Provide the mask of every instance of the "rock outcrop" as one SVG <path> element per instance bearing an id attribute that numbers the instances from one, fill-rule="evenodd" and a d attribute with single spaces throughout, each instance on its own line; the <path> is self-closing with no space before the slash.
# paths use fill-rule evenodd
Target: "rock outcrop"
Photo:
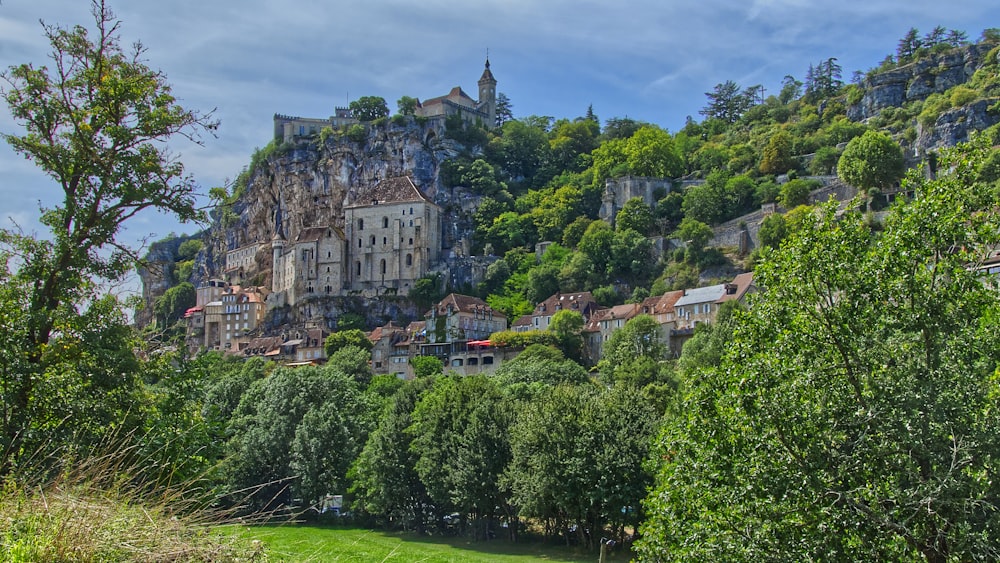
<path id="1" fill-rule="evenodd" d="M 943 93 L 953 87 L 967 82 L 980 67 L 987 62 L 986 58 L 993 46 L 986 44 L 975 44 L 954 49 L 938 55 L 933 55 L 889 71 L 873 73 L 865 78 L 861 86 L 864 93 L 860 101 L 848 107 L 847 112 L 848 118 L 854 121 L 864 121 L 877 115 L 881 110 L 894 107 L 900 107 L 909 102 L 923 100 L 934 93 Z"/>

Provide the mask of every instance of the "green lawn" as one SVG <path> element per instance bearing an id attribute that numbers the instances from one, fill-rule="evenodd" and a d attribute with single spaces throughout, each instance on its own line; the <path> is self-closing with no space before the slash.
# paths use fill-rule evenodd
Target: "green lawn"
<path id="1" fill-rule="evenodd" d="M 275 525 L 244 528 L 251 538 L 259 540 L 267 546 L 268 561 L 305 562 L 408 562 L 447 563 L 455 562 L 488 563 L 523 563 L 531 561 L 540 561 L 593 563 L 598 560 L 598 553 L 533 542 L 516 544 L 501 540 L 474 542 L 467 539 L 435 536 L 422 536 L 357 528 L 337 528 L 301 525 Z M 622 562 L 629 560 L 629 554 L 616 550 L 608 560 Z"/>

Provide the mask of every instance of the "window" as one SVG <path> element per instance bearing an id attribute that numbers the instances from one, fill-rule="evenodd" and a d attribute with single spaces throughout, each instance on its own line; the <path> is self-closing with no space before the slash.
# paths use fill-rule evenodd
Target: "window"
<path id="1" fill-rule="evenodd" d="M 370 245 L 373 246 L 376 244 L 376 238 L 373 234 L 370 238 Z"/>
<path id="2" fill-rule="evenodd" d="M 382 259 L 380 263 L 380 271 L 383 276 L 386 274 L 386 260 Z"/>
<path id="3" fill-rule="evenodd" d="M 384 247 L 387 243 L 387 237 L 383 237 L 383 245 Z"/>
<path id="4" fill-rule="evenodd" d="M 363 230 L 364 228 L 364 222 L 363 218 L 359 218 L 358 221 L 358 228 L 359 230 Z"/>
<path id="5" fill-rule="evenodd" d="M 409 220 L 409 227 L 413 227 L 413 220 L 411 220 L 413 219 Z"/>
<path id="6" fill-rule="evenodd" d="M 412 254 L 406 254 L 405 259 L 405 265 L 408 266 L 412 266 Z"/>
<path id="7" fill-rule="evenodd" d="M 362 240 L 360 237 L 359 240 L 358 247 L 361 248 L 362 246 Z"/>
<path id="8" fill-rule="evenodd" d="M 384 228 L 388 228 L 389 224 L 389 220 L 388 217 L 383 217 L 382 220 L 382 227 Z"/>
<path id="9" fill-rule="evenodd" d="M 413 238 L 411 238 L 413 237 L 409 238 L 409 245 L 413 246 Z"/>
<path id="10" fill-rule="evenodd" d="M 483 356 L 482 361 L 483 365 L 490 365 L 494 364 L 494 357 L 490 356 Z"/>
<path id="11" fill-rule="evenodd" d="M 413 215 L 413 209 L 411 206 L 409 209 L 409 214 L 412 215 Z"/>
<path id="12" fill-rule="evenodd" d="M 461 367 L 463 364 L 463 360 L 459 358 L 457 358 L 452 360 L 451 365 L 454 367 Z"/>
<path id="13" fill-rule="evenodd" d="M 356 275 L 360 276 L 361 274 L 361 263 L 362 262 L 358 261 L 356 263 Z"/>
<path id="14" fill-rule="evenodd" d="M 467 365 L 471 366 L 478 365 L 478 358 L 473 357 L 468 359 L 468 361 Z"/>

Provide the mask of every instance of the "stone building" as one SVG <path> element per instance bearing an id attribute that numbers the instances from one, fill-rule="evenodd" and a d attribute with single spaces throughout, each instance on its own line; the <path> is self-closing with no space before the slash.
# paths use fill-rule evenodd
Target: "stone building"
<path id="1" fill-rule="evenodd" d="M 478 82 L 479 100 L 474 100 L 457 85 L 446 95 L 433 98 L 418 103 L 415 114 L 419 116 L 431 118 L 436 117 L 445 117 L 457 114 L 467 123 L 474 123 L 478 122 L 489 128 L 493 127 L 496 122 L 496 88 L 497 82 L 490 69 L 490 64 L 487 58 L 484 70 Z"/>
<path id="2" fill-rule="evenodd" d="M 358 193 L 349 204 L 344 206 L 346 247 L 345 260 L 346 269 L 345 284 L 351 291 L 368 295 L 393 294 L 406 295 L 415 281 L 423 276 L 441 259 L 441 208 L 425 197 L 408 176 L 385 179 Z"/>
<path id="3" fill-rule="evenodd" d="M 492 128 L 496 122 L 496 108 L 497 82 L 490 69 L 490 64 L 487 58 L 484 70 L 478 82 L 478 100 L 474 99 L 456 85 L 448 94 L 427 99 L 421 103 L 418 99 L 415 115 L 432 119 L 440 119 L 440 125 L 447 116 L 458 115 L 467 123 L 481 123 L 484 127 Z M 312 136 L 317 134 L 325 127 L 337 128 L 359 123 L 348 108 L 336 107 L 334 115 L 327 118 L 307 118 L 278 114 L 274 114 L 274 138 L 288 143 L 296 138 Z"/>
<path id="4" fill-rule="evenodd" d="M 343 230 L 329 225 L 328 227 L 313 227 L 302 229 L 292 242 L 285 241 L 280 231 L 272 241 L 273 266 L 270 302 L 275 305 L 293 303 L 307 296 L 318 293 L 325 295 L 342 295 L 344 288 L 344 262 L 346 245 Z"/>
<path id="5" fill-rule="evenodd" d="M 618 213 L 624 206 L 627 201 L 633 198 L 641 198 L 644 203 L 654 208 L 658 200 L 672 189 L 672 181 L 667 178 L 628 176 L 606 179 L 605 191 L 602 197 L 602 205 L 599 212 L 599 218 L 613 226 Z"/>
<path id="6" fill-rule="evenodd" d="M 259 324 L 263 321 L 266 310 L 264 301 L 266 296 L 257 288 L 242 288 L 238 286 L 227 286 L 218 300 L 207 303 L 204 307 L 204 347 L 208 349 L 231 351 L 240 350 L 240 343 L 249 341 L 248 335 L 256 330 Z"/>

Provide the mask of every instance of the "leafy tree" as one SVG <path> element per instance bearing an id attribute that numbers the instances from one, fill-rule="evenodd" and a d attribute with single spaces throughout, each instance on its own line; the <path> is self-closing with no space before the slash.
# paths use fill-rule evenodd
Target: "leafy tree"
<path id="1" fill-rule="evenodd" d="M 325 365 L 328 370 L 333 371 L 354 380 L 361 389 L 366 389 L 372 380 L 373 374 L 371 367 L 371 357 L 370 348 L 364 348 L 354 344 L 348 344 L 337 349 L 331 353 Z M 335 334 L 344 334 L 343 330 Z"/>
<path id="2" fill-rule="evenodd" d="M 626 163 L 630 172 L 636 175 L 654 177 L 677 177 L 683 173 L 683 162 L 675 147 L 670 134 L 658 127 L 652 126 L 644 126 L 635 132 L 627 141 L 625 147 Z"/>
<path id="3" fill-rule="evenodd" d="M 835 170 L 840 156 L 839 151 L 834 147 L 820 147 L 816 152 L 812 160 L 809 165 L 809 169 L 812 174 L 819 175 L 826 175 Z"/>
<path id="4" fill-rule="evenodd" d="M 349 103 L 349 108 L 355 118 L 363 122 L 369 122 L 389 115 L 389 110 L 386 102 L 384 98 L 377 96 L 361 96 L 363 97 Z"/>
<path id="5" fill-rule="evenodd" d="M 611 254 L 608 266 L 608 273 L 620 280 L 626 281 L 634 285 L 645 285 L 652 274 L 656 264 L 651 240 L 633 229 L 617 230 L 613 236 L 611 244 Z"/>
<path id="6" fill-rule="evenodd" d="M 871 130 L 851 140 L 845 148 L 838 162 L 837 173 L 840 179 L 867 192 L 872 189 L 883 190 L 892 186 L 903 177 L 904 163 L 902 151 L 899 145 L 886 134 L 875 130 Z"/>
<path id="7" fill-rule="evenodd" d="M 779 199 L 780 204 L 787 209 L 793 208 L 808 203 L 811 190 L 816 187 L 813 182 L 797 178 L 789 181 L 781 185 Z"/>
<path id="8" fill-rule="evenodd" d="M 157 318 L 162 320 L 164 327 L 168 327 L 182 317 L 188 308 L 194 307 L 196 303 L 196 291 L 194 287 L 191 283 L 185 281 L 175 286 L 168 289 L 161 297 L 157 298 L 154 307 Z"/>
<path id="9" fill-rule="evenodd" d="M 788 235 L 788 228 L 784 216 L 776 213 L 766 216 L 761 224 L 758 234 L 760 245 L 776 249 L 780 244 Z"/>
<path id="10" fill-rule="evenodd" d="M 328 357 L 332 356 L 338 351 L 349 346 L 361 349 L 365 351 L 369 351 L 373 348 L 373 344 L 366 334 L 361 329 L 349 329 L 332 333 L 324 340 L 324 349 Z"/>
<path id="11" fill-rule="evenodd" d="M 709 174 L 704 184 L 689 186 L 684 193 L 684 198 L 682 204 L 685 219 L 690 218 L 705 223 L 713 224 L 723 221 L 728 215 L 728 199 L 725 186 L 731 176 L 725 169 L 716 169 Z"/>
<path id="12" fill-rule="evenodd" d="M 629 199 L 615 217 L 615 229 L 619 231 L 629 229 L 648 235 L 652 231 L 653 223 L 653 215 L 651 209 L 641 198 L 637 197 Z"/>
<path id="13" fill-rule="evenodd" d="M 178 248 L 178 257 L 182 260 L 193 260 L 202 249 L 204 245 L 200 239 L 191 239 L 182 243 Z"/>
<path id="14" fill-rule="evenodd" d="M 696 220 L 685 217 L 674 236 L 684 241 L 690 246 L 698 250 L 702 249 L 715 234 L 709 226 Z"/>
<path id="15" fill-rule="evenodd" d="M 530 117 L 504 122 L 501 132 L 501 136 L 491 143 L 490 150 L 496 154 L 496 161 L 505 180 L 511 185 L 517 184 L 526 187 L 539 187 L 549 179 L 538 177 L 549 158 L 550 149 L 546 129 L 539 125 L 533 124 Z"/>
<path id="16" fill-rule="evenodd" d="M 432 305 L 444 297 L 442 285 L 442 274 L 439 272 L 433 272 L 426 275 L 415 281 L 413 286 L 407 294 L 407 297 L 417 306 L 419 310 L 425 311 L 429 310 Z"/>
<path id="17" fill-rule="evenodd" d="M 783 104 L 788 104 L 800 96 L 803 83 L 797 80 L 791 75 L 786 75 L 782 81 L 782 87 L 779 94 L 779 101 Z"/>
<path id="18" fill-rule="evenodd" d="M 659 325 L 654 318 L 648 315 L 637 315 L 631 319 L 620 329 L 612 333 L 603 350 L 603 356 L 599 365 L 602 376 L 607 382 L 614 382 L 622 367 L 628 365 L 637 358 L 646 357 L 655 361 L 662 360 L 666 355 L 666 346 L 663 341 Z"/>
<path id="19" fill-rule="evenodd" d="M 429 523 L 447 514 L 431 500 L 416 470 L 416 463 L 420 453 L 411 448 L 413 437 L 408 430 L 412 423 L 412 413 L 421 396 L 432 384 L 433 379 L 418 379 L 405 382 L 402 389 L 392 399 L 365 444 L 350 470 L 351 490 L 356 496 L 355 509 L 376 517 L 379 522 L 406 530 L 424 532 Z"/>
<path id="20" fill-rule="evenodd" d="M 584 344 L 582 334 L 585 323 L 583 315 L 578 311 L 566 309 L 555 312 L 547 329 L 555 334 L 560 348 L 566 357 L 579 362 L 583 362 L 583 348 Z"/>
<path id="21" fill-rule="evenodd" d="M 997 354 L 1000 338 L 995 323 L 1000 307 L 996 293 L 970 267 L 998 243 L 996 194 L 976 183 L 977 170 L 991 148 L 987 142 L 944 154 L 941 176 L 931 182 L 914 173 L 907 181 L 916 197 L 891 207 L 881 232 L 871 232 L 858 210 L 839 215 L 834 203 L 805 218 L 800 231 L 754 273 L 766 289 L 743 316 L 719 368 L 697 371 L 680 418 L 667 425 L 655 455 L 660 462 L 656 486 L 647 500 L 648 517 L 638 549 L 641 558 L 678 561 L 704 559 L 743 560 L 972 560 L 997 558 L 1000 548 L 995 531 L 1000 519 L 1000 485 L 986 477 L 997 471 L 998 421 L 995 415 Z"/>
<path id="22" fill-rule="evenodd" d="M 97 30 L 92 36 L 83 25 L 69 29 L 48 25 L 43 29 L 52 49 L 53 68 L 21 64 L 1 74 L 6 84 L 0 91 L 15 121 L 25 127 L 25 134 L 2 134 L 13 150 L 36 163 L 62 189 L 62 202 L 44 209 L 40 222 L 51 229 L 51 237 L 39 240 L 6 230 L 0 231 L 0 245 L 6 266 L 4 283 L 22 292 L 22 296 L 7 303 L 20 310 L 10 318 L 19 324 L 7 334 L 6 351 L 20 359 L 3 363 L 1 451 L 5 462 L 22 451 L 21 443 L 32 431 L 32 416 L 51 399 L 37 394 L 46 372 L 60 357 L 50 345 L 54 335 L 70 336 L 81 311 L 99 302 L 92 279 L 120 280 L 135 262 L 135 252 L 115 239 L 127 221 L 145 209 L 157 209 L 186 222 L 200 217 L 194 198 L 195 183 L 168 151 L 165 142 L 178 135 L 195 141 L 204 130 L 213 131 L 217 124 L 207 116 L 178 106 L 163 75 L 145 65 L 141 43 L 128 53 L 119 46 L 118 23 L 101 1 L 92 6 Z M 118 329 L 104 323 L 97 325 L 116 333 Z M 91 376 L 79 371 L 83 385 Z"/>
<path id="23" fill-rule="evenodd" d="M 771 137 L 768 142 L 763 151 L 762 158 L 759 168 L 761 173 L 766 174 L 782 174 L 796 167 L 796 162 L 792 156 L 792 140 L 791 136 L 788 132 L 781 130 Z"/>
<path id="24" fill-rule="evenodd" d="M 580 252 L 586 255 L 594 266 L 596 272 L 602 273 L 607 272 L 611 254 L 612 242 L 615 234 L 610 226 L 605 221 L 598 220 L 592 222 L 587 228 L 578 246 Z"/>
<path id="25" fill-rule="evenodd" d="M 555 293 L 559 290 L 559 273 L 560 269 L 558 265 L 549 263 L 550 264 L 542 264 L 534 268 L 529 271 L 526 289 L 526 297 L 530 303 L 539 303 Z"/>
<path id="26" fill-rule="evenodd" d="M 402 96 L 397 102 L 398 111 L 400 115 L 414 115 L 418 104 L 419 103 L 417 99 L 409 96 Z"/>
<path id="27" fill-rule="evenodd" d="M 337 320 L 337 324 L 338 330 L 344 330 L 357 329 L 362 331 L 366 328 L 367 322 L 364 316 L 358 313 L 348 311 L 340 315 Z"/>
<path id="28" fill-rule="evenodd" d="M 414 466 L 430 497 L 438 507 L 446 507 L 459 513 L 463 522 L 470 517 L 474 520 L 474 536 L 484 540 L 501 515 L 510 521 L 515 517 L 506 490 L 498 482 L 510 459 L 510 446 L 506 438 L 512 417 L 495 382 L 486 376 L 442 377 L 435 378 L 433 387 L 421 397 L 413 412 L 413 425 L 409 428 L 413 436 L 412 449 L 420 455 Z M 508 528 L 516 533 L 516 521 Z"/>
<path id="29" fill-rule="evenodd" d="M 444 365 L 441 359 L 434 356 L 413 356 L 410 360 L 416 378 L 424 378 L 442 374 L 444 370 Z"/>
<path id="30" fill-rule="evenodd" d="M 354 381 L 332 370 L 310 366 L 296 369 L 279 368 L 268 377 L 254 382 L 242 398 L 230 424 L 231 438 L 227 444 L 228 454 L 224 470 L 227 487 L 243 499 L 250 490 L 249 504 L 255 508 L 274 508 L 297 497 L 311 504 L 317 503 L 324 494 L 346 490 L 346 470 L 360 449 L 372 421 L 368 420 L 368 407 Z"/>

